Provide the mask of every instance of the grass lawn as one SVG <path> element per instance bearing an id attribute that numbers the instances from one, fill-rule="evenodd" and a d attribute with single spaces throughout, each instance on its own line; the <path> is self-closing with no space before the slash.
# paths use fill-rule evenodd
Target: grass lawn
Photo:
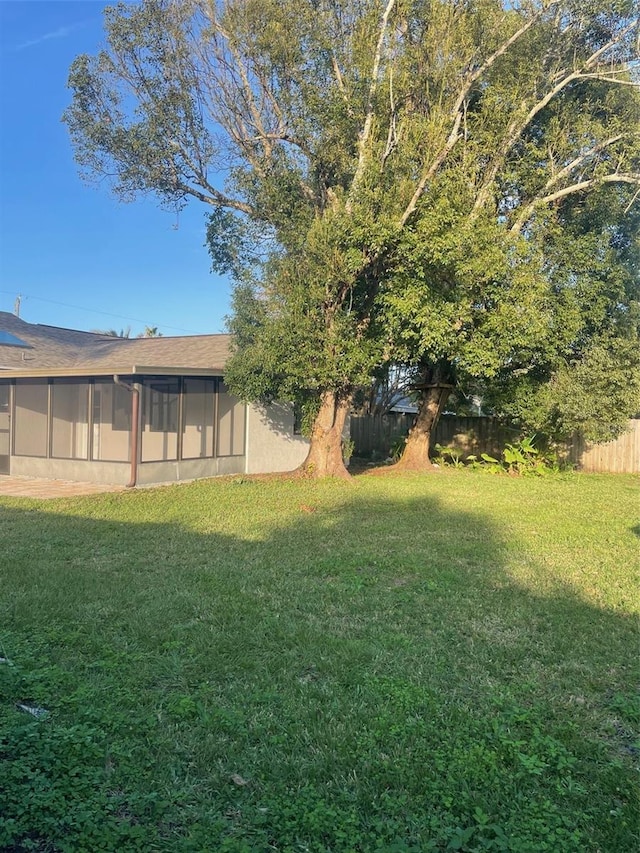
<path id="1" fill-rule="evenodd" d="M 638 671 L 639 480 L 631 476 L 573 475 L 538 479 L 455 471 L 419 476 L 359 476 L 351 483 L 232 479 L 42 503 L 0 498 L 0 656 L 9 660 L 0 664 L 0 849 L 10 851 L 154 851 L 293 852 L 558 851 L 625 853 L 638 848 Z M 49 710 L 41 720 L 16 708 L 16 702 Z"/>

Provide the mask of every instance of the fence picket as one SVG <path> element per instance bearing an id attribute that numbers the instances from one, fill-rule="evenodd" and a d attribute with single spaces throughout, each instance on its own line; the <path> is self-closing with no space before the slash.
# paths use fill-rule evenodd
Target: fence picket
<path id="1" fill-rule="evenodd" d="M 490 417 L 462 417 L 445 415 L 441 417 L 432 436 L 432 448 L 437 444 L 459 449 L 463 455 L 487 453 L 491 455 L 499 455 L 505 444 L 518 438 L 519 430 L 506 427 Z M 578 468 L 586 472 L 640 473 L 640 418 L 629 421 L 629 430 L 617 439 L 603 445 L 591 445 L 577 436 L 567 444 L 567 459 Z M 408 433 L 414 418 L 412 414 L 398 413 L 389 413 L 382 416 L 350 416 L 351 439 L 354 444 L 354 454 L 363 457 L 387 457 L 395 442 Z"/>

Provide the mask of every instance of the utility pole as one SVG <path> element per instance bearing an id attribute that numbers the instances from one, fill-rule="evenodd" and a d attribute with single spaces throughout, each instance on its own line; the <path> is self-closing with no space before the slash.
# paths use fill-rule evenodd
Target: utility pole
<path id="1" fill-rule="evenodd" d="M 20 309 L 22 297 L 21 294 L 18 294 L 15 301 L 14 306 L 14 315 L 19 318 L 20 316 Z"/>

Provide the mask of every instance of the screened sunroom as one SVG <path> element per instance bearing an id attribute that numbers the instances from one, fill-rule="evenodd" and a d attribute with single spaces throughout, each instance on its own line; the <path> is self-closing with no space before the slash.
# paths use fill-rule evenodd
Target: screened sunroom
<path id="1" fill-rule="evenodd" d="M 0 379 L 0 473 L 47 476 L 110 482 L 134 479 L 135 483 L 154 482 L 243 471 L 246 446 L 246 406 L 228 392 L 220 377 L 180 376 L 152 376 L 68 377 Z"/>
<path id="2" fill-rule="evenodd" d="M 0 310 L 0 474 L 129 485 L 146 484 L 238 473 L 261 473 L 292 470 L 305 459 L 309 443 L 296 432 L 292 408 L 289 404 L 247 405 L 230 394 L 224 383 L 225 366 L 233 345 L 228 334 L 132 339 L 30 323 Z"/>

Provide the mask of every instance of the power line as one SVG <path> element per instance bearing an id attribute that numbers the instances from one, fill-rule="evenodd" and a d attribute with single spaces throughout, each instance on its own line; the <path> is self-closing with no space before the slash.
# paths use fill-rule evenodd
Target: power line
<path id="1" fill-rule="evenodd" d="M 175 327 L 164 324 L 152 324 L 147 321 L 109 312 L 102 311 L 95 309 L 90 309 L 80 306 L 22 293 L 20 298 L 23 301 L 30 299 L 85 312 L 109 317 L 121 320 L 138 323 L 145 325 L 156 325 L 160 328 L 184 332 L 191 334 L 197 334 L 195 331 L 179 327 Z M 0 290 L 0 293 L 12 296 L 14 291 Z"/>

